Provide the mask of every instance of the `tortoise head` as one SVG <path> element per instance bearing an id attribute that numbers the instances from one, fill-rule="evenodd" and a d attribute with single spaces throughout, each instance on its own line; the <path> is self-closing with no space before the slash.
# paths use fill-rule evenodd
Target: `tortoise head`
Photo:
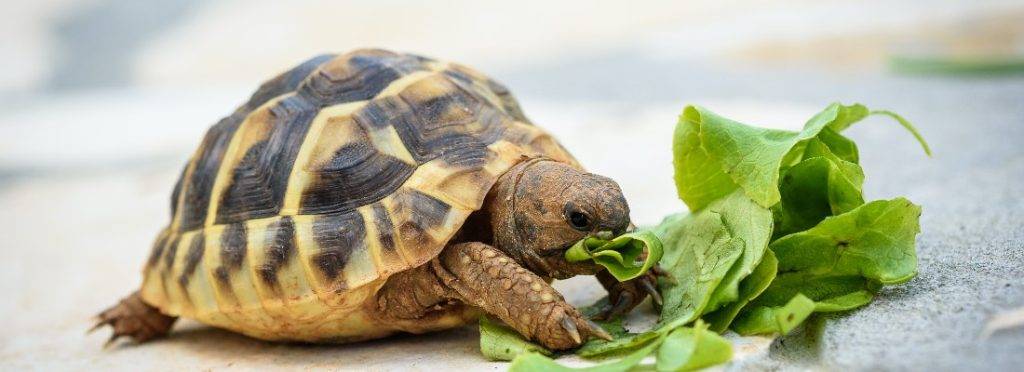
<path id="1" fill-rule="evenodd" d="M 569 264 L 564 258 L 565 251 L 579 240 L 591 235 L 609 238 L 625 232 L 630 225 L 629 207 L 617 183 L 606 177 L 585 172 L 566 164 L 543 158 L 535 158 L 521 162 L 503 175 L 489 194 L 487 207 L 490 219 L 494 245 L 539 275 L 556 278 L 567 278 L 575 275 L 596 273 L 600 267 L 590 262 Z"/>

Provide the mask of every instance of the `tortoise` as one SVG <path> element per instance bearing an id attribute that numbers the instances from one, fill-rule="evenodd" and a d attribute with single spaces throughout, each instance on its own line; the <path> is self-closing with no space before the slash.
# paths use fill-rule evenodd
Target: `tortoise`
<path id="1" fill-rule="evenodd" d="M 549 283 L 576 275 L 596 275 L 611 297 L 601 316 L 624 314 L 649 296 L 657 297 L 652 274 L 621 283 L 594 263 L 568 263 L 564 258 L 565 249 L 586 236 L 620 234 L 630 228 L 629 207 L 614 180 L 587 172 L 551 135 L 530 122 L 506 87 L 469 68 L 424 57 L 375 49 L 363 49 L 340 55 L 319 55 L 263 83 L 247 102 L 211 127 L 184 169 L 171 195 L 171 223 L 159 233 L 144 268 L 141 288 L 98 316 L 98 327 L 109 324 L 113 330 L 109 343 L 124 335 L 141 343 L 167 334 L 179 316 L 267 341 L 348 342 L 378 338 L 401 332 L 416 334 L 462 326 L 486 313 L 500 319 L 522 335 L 552 349 L 570 349 L 593 337 L 611 337 L 565 300 Z"/>

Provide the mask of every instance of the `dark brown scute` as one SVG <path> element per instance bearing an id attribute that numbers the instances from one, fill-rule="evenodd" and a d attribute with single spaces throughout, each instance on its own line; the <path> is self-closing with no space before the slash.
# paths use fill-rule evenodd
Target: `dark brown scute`
<path id="1" fill-rule="evenodd" d="M 220 258 L 221 260 L 221 266 L 232 270 L 240 268 L 245 258 L 247 251 L 247 237 L 246 228 L 244 223 L 236 223 L 227 225 L 222 234 L 220 242 L 221 246 Z"/>
<path id="2" fill-rule="evenodd" d="M 487 88 L 493 92 L 501 101 L 502 109 L 516 120 L 525 124 L 531 124 L 521 109 L 517 101 L 505 86 L 492 79 L 476 74 L 478 79 L 482 79 Z M 445 73 L 462 83 L 467 85 L 472 83 L 471 74 L 466 67 L 456 64 L 451 64 L 449 69 Z"/>
<path id="3" fill-rule="evenodd" d="M 434 197 L 417 190 L 411 189 L 404 189 L 396 196 L 396 200 L 402 200 L 402 204 L 411 208 L 409 217 L 419 225 L 426 227 L 435 227 L 442 224 L 451 208 L 448 204 Z"/>
<path id="4" fill-rule="evenodd" d="M 260 158 L 269 154 L 265 150 L 267 146 L 267 141 L 261 141 L 249 148 L 232 173 L 232 179 L 229 186 L 225 191 L 220 202 L 217 220 L 219 224 L 228 221 L 242 220 L 248 215 L 253 216 L 273 214 L 275 208 L 264 208 L 263 213 L 255 212 L 250 208 L 262 205 L 273 200 L 273 192 L 269 187 L 264 187 L 270 176 L 263 171 Z"/>
<path id="5" fill-rule="evenodd" d="M 436 62 L 436 60 L 431 58 L 415 54 L 410 53 L 406 53 L 406 55 L 414 59 L 420 63 L 423 63 Z"/>
<path id="6" fill-rule="evenodd" d="M 437 97 L 422 98 L 408 90 L 398 96 L 407 107 L 407 109 L 396 103 L 391 103 L 397 111 L 393 111 L 389 117 L 398 120 L 389 120 L 416 160 L 422 163 L 467 146 L 487 145 L 497 140 L 502 132 L 501 117 L 497 110 L 484 104 L 481 98 L 446 79 L 435 79 L 434 83 L 447 85 L 447 94 Z"/>
<path id="7" fill-rule="evenodd" d="M 169 241 L 165 249 L 164 260 L 164 264 L 168 271 L 173 267 L 174 262 L 176 255 L 177 250 L 180 240 L 180 235 L 175 234 L 174 238 Z"/>
<path id="8" fill-rule="evenodd" d="M 404 221 L 398 228 L 403 241 L 403 246 L 410 250 L 422 246 L 427 246 L 431 239 L 428 233 L 429 230 L 436 228 L 443 224 L 451 207 L 442 201 L 416 190 L 408 189 L 400 189 L 395 196 L 395 207 L 399 209 L 394 212 L 403 217 Z"/>
<path id="9" fill-rule="evenodd" d="M 390 126 L 397 128 L 416 124 L 416 118 L 410 114 L 408 104 L 398 97 L 382 97 L 382 98 L 371 101 L 362 108 L 352 114 L 353 119 L 364 128 L 371 129 L 378 129 Z M 407 121 L 411 123 L 404 123 Z"/>
<path id="10" fill-rule="evenodd" d="M 525 124 L 532 125 L 532 123 L 525 115 L 518 102 L 507 88 L 500 84 L 492 80 L 487 80 L 488 84 L 490 88 L 499 98 L 502 102 L 502 105 L 505 111 L 519 122 Z"/>
<path id="11" fill-rule="evenodd" d="M 183 168 L 178 179 L 175 184 L 172 193 L 170 200 L 171 210 L 171 218 L 173 219 L 177 212 L 178 203 L 180 196 L 182 187 L 188 168 L 188 163 Z"/>
<path id="12" fill-rule="evenodd" d="M 395 251 L 394 230 L 393 223 L 385 207 L 379 203 L 375 203 L 372 208 L 373 212 L 374 222 L 377 231 L 378 239 L 382 245 L 382 249 L 386 251 Z"/>
<path id="13" fill-rule="evenodd" d="M 241 268 L 247 253 L 247 233 L 245 223 L 235 223 L 226 226 L 221 236 L 220 241 L 221 246 L 220 257 L 221 265 L 214 270 L 214 276 L 217 283 L 223 292 L 235 301 L 233 289 L 231 282 L 230 275 L 232 271 L 236 271 Z"/>
<path id="14" fill-rule="evenodd" d="M 473 84 L 473 79 L 460 69 L 446 69 L 443 73 L 448 76 L 466 85 L 470 85 Z"/>
<path id="15" fill-rule="evenodd" d="M 330 161 L 324 164 L 314 171 L 318 176 L 316 181 L 306 189 L 301 202 L 301 214 L 321 214 L 346 212 L 363 205 L 372 203 L 385 197 L 400 186 L 415 171 L 414 167 L 391 156 L 380 153 L 368 142 L 355 142 L 338 149 Z"/>
<path id="16" fill-rule="evenodd" d="M 301 97 L 291 96 L 281 100 L 270 109 L 274 121 L 272 130 L 267 140 L 250 148 L 243 160 L 232 172 L 232 179 L 222 198 L 218 211 L 217 223 L 222 224 L 267 217 L 277 215 L 283 202 L 292 167 L 306 133 L 316 113 L 317 108 Z"/>
<path id="17" fill-rule="evenodd" d="M 197 234 L 192 240 L 188 251 L 185 258 L 185 265 L 181 274 L 178 279 L 179 283 L 183 289 L 187 286 L 191 276 L 195 273 L 197 267 L 203 256 L 205 249 L 205 234 Z"/>
<path id="18" fill-rule="evenodd" d="M 230 282 L 230 274 L 227 268 L 223 266 L 217 267 L 214 272 L 214 275 L 221 288 L 227 292 L 233 292 Z"/>
<path id="19" fill-rule="evenodd" d="M 318 67 L 334 58 L 335 54 L 323 54 L 312 58 L 300 64 L 294 68 L 262 84 L 259 88 L 252 96 L 246 105 L 252 110 L 262 105 L 271 99 L 285 93 L 295 90 L 307 77 L 312 72 Z"/>
<path id="20" fill-rule="evenodd" d="M 201 227 L 205 221 L 211 192 L 215 178 L 229 143 L 244 116 L 237 113 L 222 120 L 208 131 L 201 146 L 202 151 L 194 161 L 196 162 L 184 192 L 185 201 L 183 206 L 179 231 L 188 231 Z"/>
<path id="21" fill-rule="evenodd" d="M 320 249 L 312 258 L 313 262 L 321 271 L 325 277 L 331 280 L 336 279 L 347 262 L 354 249 L 365 249 L 365 226 L 362 217 L 358 212 L 353 211 L 346 213 L 317 216 L 313 225 L 314 238 Z"/>
<path id="22" fill-rule="evenodd" d="M 471 169 L 477 169 L 483 167 L 487 160 L 489 153 L 487 146 L 489 145 L 481 141 L 477 138 L 473 136 L 465 136 L 453 135 L 446 138 L 448 143 L 442 145 L 444 149 L 439 156 L 447 164 L 454 168 Z"/>
<path id="23" fill-rule="evenodd" d="M 346 61 L 347 66 L 337 66 L 341 68 L 332 68 L 331 63 L 338 63 L 343 61 L 334 61 L 329 63 L 310 76 L 309 80 L 298 89 L 299 94 L 322 106 L 372 99 L 392 82 L 406 74 L 423 69 L 421 64 L 416 59 L 406 55 L 401 55 L 385 52 L 370 54 L 355 54 Z"/>
<path id="24" fill-rule="evenodd" d="M 149 257 L 147 263 L 147 267 L 153 267 L 159 260 L 169 240 L 172 233 L 165 233 L 160 236 L 156 241 L 153 246 Z"/>
<path id="25" fill-rule="evenodd" d="M 289 216 L 285 216 L 267 227 L 268 240 L 265 253 L 265 263 L 258 268 L 259 275 L 264 282 L 273 287 L 278 286 L 277 277 L 277 273 L 283 266 L 287 264 L 296 253 L 295 231 L 293 219 Z"/>

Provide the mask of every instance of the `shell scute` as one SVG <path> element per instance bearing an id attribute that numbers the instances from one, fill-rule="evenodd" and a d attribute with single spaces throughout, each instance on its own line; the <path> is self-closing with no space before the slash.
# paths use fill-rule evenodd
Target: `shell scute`
<path id="1" fill-rule="evenodd" d="M 315 72 L 306 80 L 298 90 L 301 95 L 308 97 L 319 104 L 324 105 L 366 100 L 373 98 L 394 81 L 406 74 L 423 69 L 422 65 L 417 59 L 407 55 L 401 55 L 384 51 L 368 51 L 364 53 L 354 52 L 340 58 L 333 59 Z"/>
<path id="2" fill-rule="evenodd" d="M 311 259 L 321 275 L 329 285 L 337 285 L 336 281 L 346 265 L 353 250 L 365 247 L 364 239 L 366 231 L 362 216 L 354 210 L 346 213 L 323 215 L 319 215 L 314 218 L 312 232 L 318 249 Z"/>
<path id="3" fill-rule="evenodd" d="M 340 213 L 348 211 L 381 199 L 403 183 L 415 171 L 415 164 L 410 164 L 392 155 L 381 152 L 369 135 L 357 122 L 348 117 L 343 117 L 326 123 L 317 138 L 310 140 L 316 142 L 315 158 L 310 159 L 304 169 L 309 181 L 301 193 L 300 214 Z"/>

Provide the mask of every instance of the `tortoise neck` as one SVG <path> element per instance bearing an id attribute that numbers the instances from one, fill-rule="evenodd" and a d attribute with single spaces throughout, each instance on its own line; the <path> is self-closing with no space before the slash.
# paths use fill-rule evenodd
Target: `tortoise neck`
<path id="1" fill-rule="evenodd" d="M 534 220 L 538 217 L 533 209 L 538 205 L 538 190 L 530 190 L 539 184 L 539 168 L 545 168 L 552 163 L 562 164 L 550 159 L 537 157 L 525 159 L 512 167 L 497 180 L 488 193 L 481 211 L 481 226 L 486 226 L 490 243 L 523 266 L 538 274 L 544 276 L 552 271 L 546 259 L 540 256 L 535 248 L 540 232 Z"/>

